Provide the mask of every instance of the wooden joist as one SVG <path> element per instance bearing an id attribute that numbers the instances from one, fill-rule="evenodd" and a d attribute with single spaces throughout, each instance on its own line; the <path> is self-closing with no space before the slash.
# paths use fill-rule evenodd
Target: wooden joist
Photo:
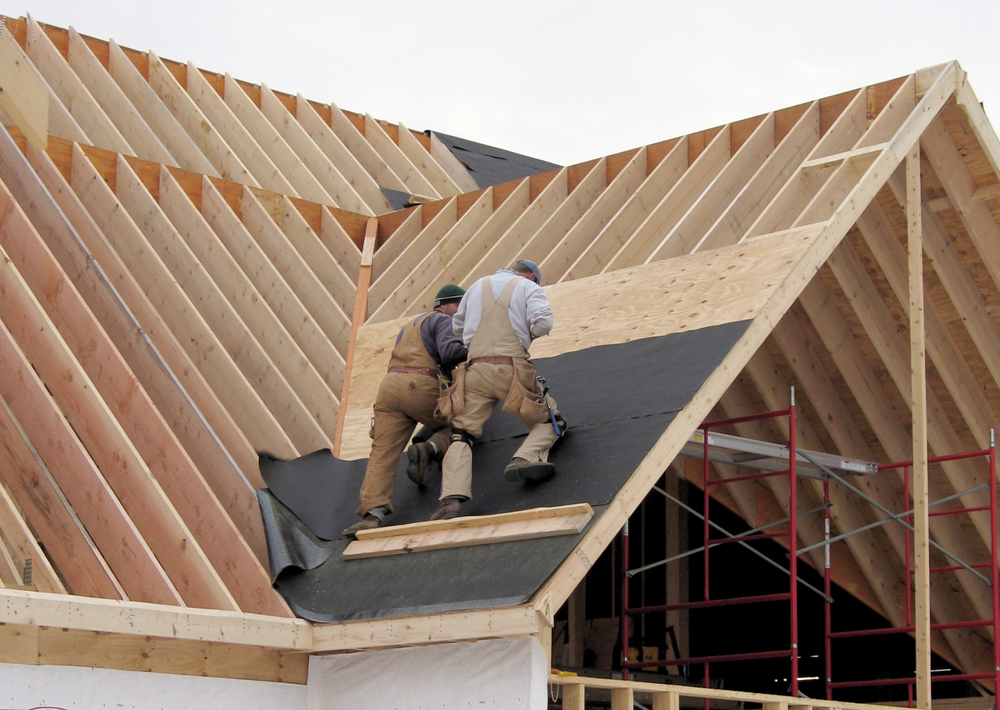
<path id="1" fill-rule="evenodd" d="M 551 508 L 542 508 L 483 516 L 477 516 L 392 526 L 359 532 L 356 540 L 349 544 L 342 554 L 344 559 L 358 559 L 519 540 L 577 534 L 582 531 L 593 517 L 593 510 L 587 503 Z"/>
<path id="2" fill-rule="evenodd" d="M 46 148 L 49 129 L 49 95 L 47 86 L 20 48 L 8 29 L 4 26 L 0 31 L 0 107 L 25 134 L 34 148 L 41 149 Z"/>

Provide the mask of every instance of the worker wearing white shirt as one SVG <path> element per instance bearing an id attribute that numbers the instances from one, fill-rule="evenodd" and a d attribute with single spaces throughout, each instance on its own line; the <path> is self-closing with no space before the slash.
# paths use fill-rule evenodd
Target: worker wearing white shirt
<path id="1" fill-rule="evenodd" d="M 549 333 L 553 324 L 552 312 L 544 291 L 540 286 L 541 273 L 534 261 L 522 260 L 509 269 L 503 269 L 474 283 L 463 298 L 453 319 L 453 329 L 469 348 L 460 407 L 453 413 L 452 442 L 443 461 L 441 503 L 431 520 L 450 518 L 460 514 L 461 503 L 471 498 L 472 442 L 478 437 L 498 401 L 504 402 L 504 410 L 519 416 L 530 431 L 504 472 L 508 480 L 545 480 L 555 473 L 555 466 L 547 461 L 549 451 L 565 428 L 554 401 L 544 393 L 535 376 L 535 369 L 528 359 L 528 349 L 533 340 Z"/>

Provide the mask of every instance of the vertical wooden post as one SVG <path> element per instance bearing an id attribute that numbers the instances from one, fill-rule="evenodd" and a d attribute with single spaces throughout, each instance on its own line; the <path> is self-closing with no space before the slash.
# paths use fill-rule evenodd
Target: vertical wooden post
<path id="1" fill-rule="evenodd" d="M 907 156 L 905 162 L 909 276 L 909 313 L 911 368 L 911 406 L 913 459 L 912 480 L 914 507 L 914 569 L 917 708 L 931 708 L 930 647 L 930 603 L 927 434 L 922 237 L 921 212 L 920 149 L 918 143 Z"/>
<path id="2" fill-rule="evenodd" d="M 668 500 L 665 510 L 666 544 L 666 558 L 675 558 L 689 548 L 687 514 L 676 504 Z M 669 564 L 665 570 L 666 604 L 670 605 L 688 602 L 689 557 L 685 557 Z M 688 658 L 688 626 L 689 612 L 685 610 L 673 610 L 666 613 L 666 627 L 673 627 L 677 648 L 669 649 L 675 658 Z M 683 489 L 686 485 L 682 480 L 683 472 L 672 469 L 667 471 L 665 478 L 665 490 L 676 499 L 685 500 Z"/>
<path id="3" fill-rule="evenodd" d="M 367 222 L 362 251 L 351 331 L 345 366 L 344 375 L 333 454 L 339 458 L 342 446 L 343 431 L 348 400 L 350 381 L 358 331 L 367 318 L 368 304 L 368 294 L 371 283 L 373 256 L 375 248 L 378 226 L 378 218 L 370 218 Z"/>
<path id="4" fill-rule="evenodd" d="M 576 668 L 583 667 L 584 653 L 584 639 L 586 631 L 586 578 L 584 578 L 571 595 L 568 601 L 568 615 L 569 643 L 568 666 Z"/>

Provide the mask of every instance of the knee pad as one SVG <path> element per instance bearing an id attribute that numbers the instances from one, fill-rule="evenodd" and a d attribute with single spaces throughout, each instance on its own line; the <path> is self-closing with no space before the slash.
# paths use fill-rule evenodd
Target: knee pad
<path id="1" fill-rule="evenodd" d="M 466 430 L 457 428 L 453 428 L 450 440 L 452 444 L 463 442 L 467 444 L 471 448 L 473 445 L 475 438 Z"/>

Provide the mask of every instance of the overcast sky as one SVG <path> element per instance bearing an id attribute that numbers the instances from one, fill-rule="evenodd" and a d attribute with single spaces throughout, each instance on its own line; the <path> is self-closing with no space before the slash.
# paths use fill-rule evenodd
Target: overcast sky
<path id="1" fill-rule="evenodd" d="M 0 13 L 16 17 L 29 13 L 38 20 L 142 50 L 257 83 L 417 129 L 432 129 L 562 164 L 572 164 L 886 80 L 956 58 L 996 126 L 1000 116 L 1000 0 L 944 2 L 881 0 L 828 2 L 748 0 L 696 0 L 692 2 L 507 0 L 499 2 L 416 0 L 410 2 L 313 0 L 38 0 L 34 4 L 14 6 L 3 0 Z"/>

